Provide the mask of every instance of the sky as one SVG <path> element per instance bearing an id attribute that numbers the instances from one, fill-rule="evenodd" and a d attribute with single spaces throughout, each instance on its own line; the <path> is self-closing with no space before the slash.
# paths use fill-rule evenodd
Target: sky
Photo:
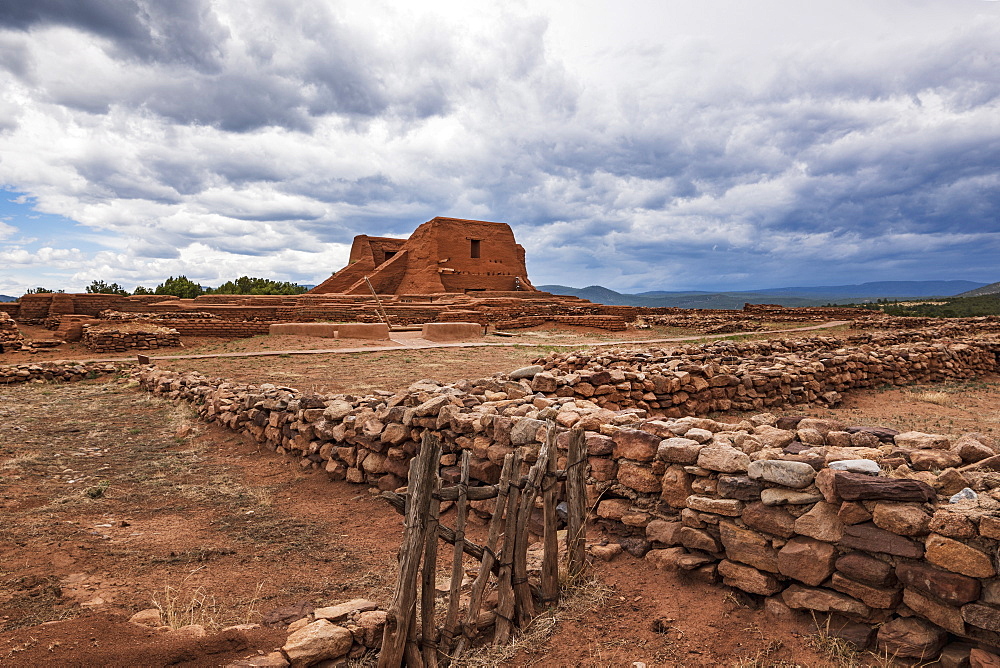
<path id="1" fill-rule="evenodd" d="M 988 0 L 638 0 L 391 1 L 371 0 L 0 0 L 0 293 L 17 296 L 36 286 L 80 292 L 95 279 L 148 288 L 179 274 L 210 287 L 246 275 L 315 285 L 345 265 L 354 235 L 404 236 L 436 215 L 507 222 L 526 251 L 529 276 L 534 284 L 601 285 L 625 292 L 657 290 L 742 290 L 894 280 L 1000 281 L 1000 2 Z"/>

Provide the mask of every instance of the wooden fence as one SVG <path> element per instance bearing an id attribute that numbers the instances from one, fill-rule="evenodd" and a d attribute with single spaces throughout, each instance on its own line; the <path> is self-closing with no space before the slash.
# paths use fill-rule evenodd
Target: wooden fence
<path id="1" fill-rule="evenodd" d="M 406 495 L 386 491 L 383 495 L 404 517 L 405 532 L 399 555 L 399 573 L 393 600 L 389 607 L 378 666 L 385 668 L 446 665 L 461 656 L 493 626 L 493 644 L 508 643 L 517 630 L 526 628 L 538 611 L 536 601 L 544 607 L 555 605 L 559 598 L 559 558 L 557 505 L 564 496 L 566 509 L 566 573 L 571 579 L 580 575 L 585 567 L 586 515 L 585 482 L 587 455 L 583 429 L 570 431 L 566 470 L 557 470 L 556 426 L 550 421 L 546 440 L 526 475 L 521 475 L 522 457 L 519 451 L 506 455 L 497 485 L 470 486 L 468 451 L 461 453 L 460 478 L 458 485 L 443 486 L 439 470 L 441 447 L 438 436 L 425 431 L 419 454 L 411 461 Z M 542 496 L 543 552 L 540 580 L 534 584 L 528 577 L 529 522 L 538 497 Z M 478 545 L 465 537 L 469 501 L 497 499 L 484 546 Z M 439 539 L 452 545 L 450 585 L 442 615 L 438 614 L 436 581 Z M 462 611 L 461 601 L 465 554 L 481 562 Z M 440 523 L 440 508 L 442 501 L 455 501 L 456 513 L 454 529 Z M 497 590 L 497 604 L 491 612 L 481 613 L 487 588 L 492 585 Z"/>

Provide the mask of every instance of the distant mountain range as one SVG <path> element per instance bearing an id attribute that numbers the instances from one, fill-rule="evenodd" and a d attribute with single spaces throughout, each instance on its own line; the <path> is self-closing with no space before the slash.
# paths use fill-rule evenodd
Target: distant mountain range
<path id="1" fill-rule="evenodd" d="M 4 295 L 0 294 L 0 302 L 12 302 L 17 300 L 19 298 L 6 295 Z"/>
<path id="2" fill-rule="evenodd" d="M 958 295 L 958 297 L 973 297 L 994 294 L 1000 294 L 1000 282 L 997 282 L 973 289 Z"/>
<path id="3" fill-rule="evenodd" d="M 739 309 L 746 303 L 769 303 L 792 307 L 818 306 L 830 303 L 861 303 L 885 299 L 889 300 L 952 296 L 962 293 L 990 288 L 991 285 L 970 281 L 953 280 L 949 281 L 899 281 L 871 282 L 853 285 L 771 288 L 751 291 L 710 292 L 704 291 L 652 291 L 635 294 L 625 294 L 600 286 L 591 286 L 581 289 L 558 285 L 541 285 L 538 289 L 553 293 L 580 297 L 594 302 L 612 305 L 722 309 Z M 995 291 L 1000 292 L 1000 282 L 991 286 L 997 286 Z"/>

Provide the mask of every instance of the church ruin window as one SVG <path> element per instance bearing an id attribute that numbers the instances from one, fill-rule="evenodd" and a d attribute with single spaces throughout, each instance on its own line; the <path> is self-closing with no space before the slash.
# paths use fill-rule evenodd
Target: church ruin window
<path id="1" fill-rule="evenodd" d="M 481 258 L 481 240 L 477 239 L 471 239 L 471 258 L 476 259 Z"/>

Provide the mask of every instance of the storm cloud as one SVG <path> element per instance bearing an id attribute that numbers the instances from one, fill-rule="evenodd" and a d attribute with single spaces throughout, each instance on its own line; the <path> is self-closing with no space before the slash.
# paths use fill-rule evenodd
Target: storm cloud
<path id="1" fill-rule="evenodd" d="M 12 293 L 54 276 L 75 290 L 95 279 L 145 285 L 182 273 L 210 285 L 248 273 L 314 284 L 342 265 L 353 234 L 404 235 L 435 214 L 506 221 L 526 248 L 534 283 L 598 284 L 624 290 L 745 288 L 885 280 L 954 279 L 995 281 L 1000 236 L 1000 3 L 977 0 L 795 3 L 592 2 L 567 15 L 555 3 L 525 2 L 500 11 L 489 3 L 339 3 L 319 1 L 136 0 L 0 2 L 0 184 L 34 211 L 66 219 L 65 234 L 45 239 L 33 233 L 30 215 L 0 214 L 0 246 L 0 292 Z"/>

